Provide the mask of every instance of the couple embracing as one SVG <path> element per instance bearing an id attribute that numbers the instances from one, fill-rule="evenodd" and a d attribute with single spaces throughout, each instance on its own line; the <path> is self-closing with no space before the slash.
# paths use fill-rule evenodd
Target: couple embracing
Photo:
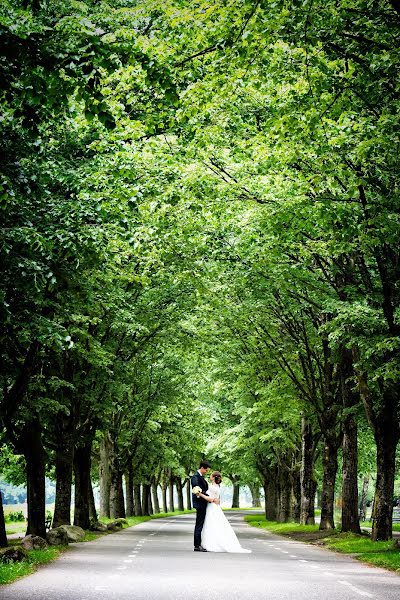
<path id="1" fill-rule="evenodd" d="M 204 476 L 210 470 L 211 466 L 207 461 L 202 461 L 198 470 L 191 478 L 193 506 L 196 510 L 196 521 L 194 535 L 194 550 L 200 552 L 208 552 L 250 553 L 252 551 L 242 548 L 230 524 L 226 518 L 220 506 L 220 486 L 222 479 L 221 475 L 218 471 L 214 471 L 210 477 L 210 484 L 209 486 Z"/>

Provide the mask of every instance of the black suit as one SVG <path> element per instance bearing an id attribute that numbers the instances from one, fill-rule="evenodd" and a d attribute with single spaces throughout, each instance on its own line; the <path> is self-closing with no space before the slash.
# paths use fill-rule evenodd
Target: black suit
<path id="1" fill-rule="evenodd" d="M 193 506 L 196 510 L 196 521 L 194 533 L 194 546 L 197 547 L 201 545 L 201 535 L 205 519 L 207 506 L 208 502 L 199 496 L 199 498 L 194 494 L 192 494 L 192 498 Z M 198 471 L 192 476 L 191 480 L 192 490 L 195 486 L 199 486 L 201 489 L 203 494 L 207 494 L 206 493 L 208 489 L 208 485 L 206 481 L 202 475 Z"/>

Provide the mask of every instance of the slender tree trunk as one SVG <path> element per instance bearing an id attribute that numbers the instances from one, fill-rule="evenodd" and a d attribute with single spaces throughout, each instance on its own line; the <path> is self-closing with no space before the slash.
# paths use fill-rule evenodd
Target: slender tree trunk
<path id="1" fill-rule="evenodd" d="M 279 486 L 278 509 L 278 522 L 287 522 L 290 520 L 291 508 L 291 485 L 288 473 L 282 471 L 279 478 Z"/>
<path id="2" fill-rule="evenodd" d="M 151 484 L 149 484 L 148 499 L 149 511 L 150 515 L 154 514 L 154 510 L 153 506 L 151 488 Z"/>
<path id="3" fill-rule="evenodd" d="M 142 509 L 143 515 L 148 516 L 150 516 L 151 512 L 150 502 L 151 500 L 151 488 L 150 484 L 145 483 L 147 484 L 143 484 L 142 501 Z"/>
<path id="4" fill-rule="evenodd" d="M 255 508 L 260 508 L 261 506 L 260 488 L 257 486 L 250 486 L 250 490 L 252 497 L 252 507 Z"/>
<path id="5" fill-rule="evenodd" d="M 158 497 L 158 487 L 157 485 L 154 481 L 151 486 L 152 492 L 153 505 L 154 513 L 159 514 L 160 512 L 160 507 Z"/>
<path id="6" fill-rule="evenodd" d="M 135 514 L 134 504 L 133 481 L 133 470 L 131 465 L 125 473 L 125 485 L 126 507 L 126 516 L 134 516 Z"/>
<path id="7" fill-rule="evenodd" d="M 395 465 L 397 440 L 390 430 L 378 428 L 375 434 L 377 448 L 377 475 L 374 502 L 374 515 L 372 533 L 372 538 L 374 541 L 391 539 L 392 533 L 393 500 L 395 471 Z"/>
<path id="8" fill-rule="evenodd" d="M 187 510 L 191 510 L 192 506 L 192 499 L 191 484 L 190 479 L 187 479 L 186 484 L 186 500 Z"/>
<path id="9" fill-rule="evenodd" d="M 134 500 L 134 504 L 135 516 L 141 516 L 143 515 L 141 499 L 141 485 L 139 484 L 134 483 L 133 488 Z"/>
<path id="10" fill-rule="evenodd" d="M 89 507 L 89 518 L 91 523 L 94 523 L 98 521 L 98 517 L 96 509 L 92 483 L 91 478 L 89 475 L 88 497 Z"/>
<path id="11" fill-rule="evenodd" d="M 43 538 L 46 538 L 45 521 L 45 454 L 42 442 L 41 431 L 39 420 L 31 423 L 25 429 L 23 433 L 23 442 L 26 465 L 27 481 L 28 513 L 28 521 L 27 534 L 37 535 Z"/>
<path id="12" fill-rule="evenodd" d="M 54 514 L 52 526 L 55 528 L 63 524 L 71 525 L 71 519 L 72 482 L 74 454 L 74 443 L 71 435 L 65 435 L 59 442 L 56 451 L 56 463 L 55 467 L 56 479 L 56 493 Z"/>
<path id="13" fill-rule="evenodd" d="M 111 483 L 110 460 L 110 441 L 109 434 L 107 431 L 100 441 L 100 513 L 100 517 L 110 518 L 110 495 Z"/>
<path id="14" fill-rule="evenodd" d="M 169 485 L 169 512 L 175 512 L 174 503 L 174 487 L 173 478 L 174 477 L 170 476 Z"/>
<path id="15" fill-rule="evenodd" d="M 163 508 L 163 512 L 166 513 L 168 512 L 167 495 L 168 484 L 165 480 L 162 485 L 162 498 Z"/>
<path id="16" fill-rule="evenodd" d="M 312 429 L 310 424 L 304 415 L 302 417 L 302 453 L 300 477 L 301 487 L 300 516 L 300 524 L 305 525 L 315 525 L 314 511 L 316 484 L 314 472 L 314 447 Z"/>
<path id="17" fill-rule="evenodd" d="M 360 520 L 365 521 L 366 519 L 367 499 L 368 495 L 369 481 L 369 476 L 365 476 L 363 479 L 363 483 L 360 501 L 360 507 L 359 505 L 360 513 Z"/>
<path id="18" fill-rule="evenodd" d="M 334 516 L 334 502 L 335 484 L 338 466 L 337 459 L 337 448 L 335 445 L 325 442 L 323 457 L 323 479 L 321 499 L 321 520 L 319 529 L 324 530 L 335 529 Z"/>
<path id="19" fill-rule="evenodd" d="M 0 547 L 7 547 L 8 545 L 7 537 L 6 532 L 5 521 L 3 507 L 3 493 L 0 489 Z"/>
<path id="20" fill-rule="evenodd" d="M 233 482 L 233 493 L 232 504 L 232 508 L 239 508 L 239 500 L 240 488 L 240 484 L 234 481 Z"/>
<path id="21" fill-rule="evenodd" d="M 183 511 L 184 509 L 183 490 L 182 482 L 180 478 L 176 478 L 175 480 L 177 493 L 178 501 L 178 511 Z"/>
<path id="22" fill-rule="evenodd" d="M 90 524 L 89 509 L 89 489 L 90 477 L 91 449 L 92 443 L 90 442 L 83 446 L 79 446 L 75 449 L 74 458 L 75 492 L 75 500 L 74 525 L 82 527 L 84 529 L 89 529 Z"/>
<path id="23" fill-rule="evenodd" d="M 300 523 L 300 513 L 301 497 L 301 493 L 300 472 L 296 469 L 293 473 L 291 479 L 291 497 L 290 518 L 294 520 L 296 523 Z"/>

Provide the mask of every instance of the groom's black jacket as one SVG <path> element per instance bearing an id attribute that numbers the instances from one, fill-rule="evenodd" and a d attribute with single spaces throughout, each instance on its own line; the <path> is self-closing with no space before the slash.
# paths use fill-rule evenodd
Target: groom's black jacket
<path id="1" fill-rule="evenodd" d="M 202 475 L 198 471 L 191 477 L 191 482 L 192 490 L 195 486 L 199 486 L 201 489 L 203 494 L 207 494 L 206 493 L 208 489 L 208 485 L 206 481 Z M 207 501 L 202 498 L 198 498 L 195 494 L 192 494 L 192 503 L 194 508 L 206 508 Z"/>

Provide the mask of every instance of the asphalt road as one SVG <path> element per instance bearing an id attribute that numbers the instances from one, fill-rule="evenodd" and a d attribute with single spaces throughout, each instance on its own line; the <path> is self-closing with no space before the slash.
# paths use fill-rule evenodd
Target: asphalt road
<path id="1" fill-rule="evenodd" d="M 275 536 L 244 524 L 240 512 L 231 512 L 226 514 L 233 525 L 243 546 L 252 550 L 252 554 L 193 553 L 192 540 L 194 515 L 154 520 L 87 543 L 76 544 L 58 560 L 38 570 L 35 574 L 0 589 L 0 600 L 234 600 L 353 600 L 361 596 L 378 600 L 400 600 L 400 576 L 379 569 L 367 567 L 352 559 L 326 550 Z"/>

